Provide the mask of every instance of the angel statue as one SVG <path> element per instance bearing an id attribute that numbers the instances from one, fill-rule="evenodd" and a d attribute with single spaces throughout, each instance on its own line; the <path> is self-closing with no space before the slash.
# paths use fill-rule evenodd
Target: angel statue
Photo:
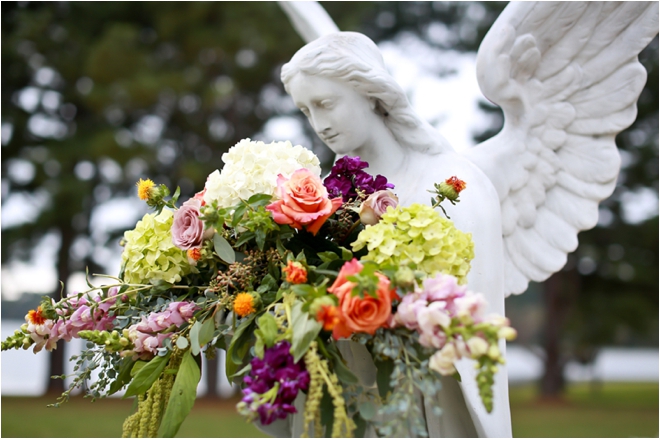
<path id="1" fill-rule="evenodd" d="M 281 5 L 307 43 L 283 66 L 281 75 L 284 86 L 322 141 L 339 156 L 359 156 L 369 163 L 371 173 L 387 175 L 403 205 L 427 202 L 434 184 L 454 175 L 468 183 L 459 205 L 445 207 L 458 229 L 472 233 L 476 252 L 468 279 L 469 289 L 485 294 L 492 312 L 504 315 L 504 297 L 524 292 L 530 280 L 541 282 L 564 266 L 568 254 L 576 249 L 578 232 L 596 226 L 599 202 L 612 194 L 621 164 L 614 137 L 636 118 L 636 101 L 646 81 L 646 72 L 636 57 L 658 32 L 658 3 L 530 2 L 510 3 L 488 32 L 477 54 L 477 76 L 482 91 L 489 100 L 502 107 L 506 119 L 501 133 L 465 152 L 456 152 L 440 133 L 416 114 L 403 91 L 387 71 L 377 46 L 363 34 L 339 31 L 325 11 L 315 2 L 290 2 Z M 441 417 L 425 409 L 428 432 L 432 437 L 511 437 L 511 428 L 506 367 L 501 367 L 495 378 L 493 411 L 487 414 L 479 397 L 472 360 L 463 359 L 457 366 L 462 382 L 444 376 L 440 395 Z M 341 352 L 366 389 L 375 384 L 375 368 L 365 347 L 346 340 Z M 265 431 L 276 436 L 299 436 L 303 428 L 296 415 L 269 426 Z"/>

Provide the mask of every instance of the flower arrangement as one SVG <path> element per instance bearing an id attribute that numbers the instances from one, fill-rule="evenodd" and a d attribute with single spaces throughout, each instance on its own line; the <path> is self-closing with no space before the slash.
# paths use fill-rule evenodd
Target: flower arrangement
<path id="1" fill-rule="evenodd" d="M 88 347 L 75 359 L 74 382 L 55 405 L 67 400 L 72 389 L 83 384 L 94 399 L 125 389 L 125 397 L 137 398 L 137 410 L 124 422 L 123 436 L 174 436 L 194 404 L 200 375 L 200 355 L 213 356 L 218 348 L 226 350 L 227 377 L 242 385 L 243 398 L 236 409 L 248 420 L 266 425 L 301 411 L 307 435 L 340 437 L 361 436 L 370 424 L 381 436 L 427 436 L 423 413 L 416 402 L 418 391 L 431 402 L 440 390 L 440 376 L 458 375 L 454 363 L 462 357 L 475 360 L 479 390 L 486 410 L 492 411 L 492 380 L 503 358 L 497 342 L 517 335 L 503 316 L 484 315 L 487 305 L 482 295 L 466 289 L 467 277 L 474 254 L 471 235 L 462 232 L 433 209 L 446 199 L 455 204 L 467 184 L 454 176 L 435 186 L 433 207 L 416 204 L 400 207 L 392 185 L 385 177 L 368 175 L 368 164 L 357 157 L 339 158 L 326 180 L 321 180 L 318 158 L 304 148 L 285 142 L 266 144 L 245 139 L 223 156 L 225 168 L 210 175 L 203 190 L 177 208 L 178 194 L 147 180 L 138 181 L 138 195 L 157 211 L 146 215 L 125 235 L 121 274 L 112 283 L 54 301 L 45 297 L 39 308 L 26 314 L 26 323 L 2 344 L 2 349 L 55 349 L 57 340 L 86 339 Z M 337 342 L 344 338 L 365 346 L 377 368 L 376 387 L 366 388 L 343 358 Z M 303 393 L 304 406 L 294 404 Z M 98 379 L 90 383 L 93 371 L 98 371 Z"/>

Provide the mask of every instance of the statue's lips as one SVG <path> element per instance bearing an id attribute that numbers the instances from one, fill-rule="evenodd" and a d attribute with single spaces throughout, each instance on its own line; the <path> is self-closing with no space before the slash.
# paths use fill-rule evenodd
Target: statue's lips
<path id="1" fill-rule="evenodd" d="M 338 135 L 339 137 L 339 133 L 335 134 L 332 134 L 334 135 L 324 137 L 324 141 L 329 141 L 336 138 Z"/>

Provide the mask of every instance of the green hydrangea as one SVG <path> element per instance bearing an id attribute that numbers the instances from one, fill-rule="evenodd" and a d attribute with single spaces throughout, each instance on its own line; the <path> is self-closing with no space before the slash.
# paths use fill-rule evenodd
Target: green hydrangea
<path id="1" fill-rule="evenodd" d="M 474 257 L 474 244 L 469 233 L 462 232 L 455 227 L 453 222 L 443 217 L 430 206 L 415 203 L 408 207 L 389 208 L 378 223 L 372 226 L 367 226 L 358 236 L 357 240 L 352 245 L 354 252 L 367 246 L 368 254 L 361 260 L 371 260 L 380 265 L 406 266 L 413 262 L 413 267 L 424 271 L 430 276 L 439 273 L 449 274 L 457 277 L 460 284 L 466 284 L 466 277 L 470 269 L 470 262 Z"/>
<path id="2" fill-rule="evenodd" d="M 171 227 L 173 220 L 173 212 L 165 208 L 160 214 L 146 214 L 137 224 L 135 229 L 124 233 L 126 242 L 124 251 L 122 255 L 122 264 L 124 264 L 124 281 L 131 283 L 145 284 L 150 283 L 154 284 L 160 280 L 170 283 L 176 283 L 191 270 L 186 253 L 173 245 L 171 234 Z"/>

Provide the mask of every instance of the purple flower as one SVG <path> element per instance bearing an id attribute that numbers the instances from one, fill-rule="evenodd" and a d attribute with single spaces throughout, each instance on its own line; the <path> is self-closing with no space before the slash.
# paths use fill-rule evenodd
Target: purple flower
<path id="1" fill-rule="evenodd" d="M 368 167 L 368 163 L 359 159 L 361 157 L 350 157 L 346 156 L 339 159 L 332 168 L 329 176 L 324 180 L 324 184 L 329 193 L 329 196 L 334 197 L 342 196 L 344 203 L 352 198 L 356 198 L 358 189 L 368 195 L 380 190 L 390 189 L 395 188 L 393 184 L 387 182 L 387 179 L 381 175 L 374 177 L 362 170 Z"/>
<path id="2" fill-rule="evenodd" d="M 278 419 L 284 419 L 289 413 L 297 413 L 293 403 L 299 391 L 308 389 L 310 377 L 302 361 L 295 363 L 293 357 L 290 353 L 291 345 L 286 341 L 282 341 L 274 346 L 265 350 L 263 360 L 255 356 L 251 361 L 251 370 L 249 375 L 244 378 L 244 382 L 247 386 L 243 391 L 244 396 L 241 403 L 247 407 L 251 415 L 258 414 L 261 424 L 267 425 Z"/>

